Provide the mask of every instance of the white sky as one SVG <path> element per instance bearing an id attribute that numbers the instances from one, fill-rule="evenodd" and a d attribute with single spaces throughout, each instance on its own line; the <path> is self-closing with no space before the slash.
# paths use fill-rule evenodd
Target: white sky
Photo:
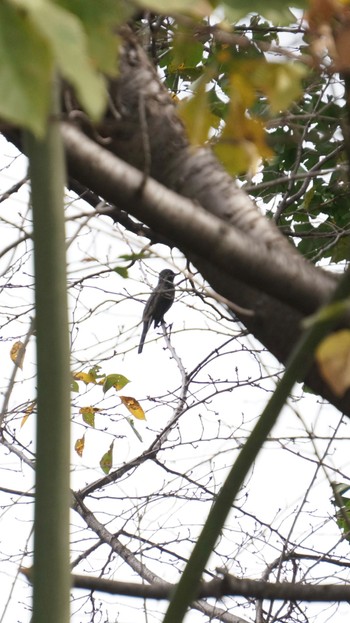
<path id="1" fill-rule="evenodd" d="M 69 296 L 72 324 L 72 369 L 86 371 L 97 362 L 105 373 L 121 373 L 131 381 L 121 393 L 138 399 L 146 412 L 147 420 L 134 422 L 142 441 L 137 438 L 125 417 L 129 415 L 112 390 L 104 397 L 99 387 L 85 388 L 73 396 L 72 457 L 72 487 L 78 488 L 103 476 L 98 461 L 114 439 L 114 468 L 143 452 L 171 418 L 181 380 L 180 370 L 164 346 L 163 338 L 153 329 L 149 332 L 142 356 L 137 354 L 143 304 L 157 280 L 157 272 L 168 265 L 181 271 L 186 266 L 179 252 L 171 259 L 165 246 L 152 247 L 153 257 L 130 268 L 130 278 L 125 280 L 115 273 L 107 273 L 73 286 L 79 279 L 122 263 L 119 256 L 142 249 L 142 241 L 113 227 L 109 219 L 93 217 L 93 210 L 78 201 L 67 210 L 69 247 Z M 252 519 L 233 509 L 227 524 L 227 535 L 218 548 L 220 555 L 210 559 L 209 569 L 225 565 L 234 575 L 258 578 L 281 551 L 283 540 L 289 536 L 299 551 L 348 556 L 349 542 L 342 543 L 330 500 L 332 493 L 323 469 L 317 469 L 318 460 L 301 419 L 314 435 L 319 454 L 325 451 L 327 440 L 339 423 L 340 415 L 333 407 L 320 405 L 316 397 L 308 395 L 286 407 L 236 504 Z M 173 471 L 183 472 L 211 489 L 218 488 L 239 448 L 273 391 L 278 364 L 252 339 L 237 338 L 200 371 L 187 399 L 190 408 L 158 457 Z M 189 484 L 148 461 L 137 472 L 107 489 L 100 501 L 88 498 L 86 502 L 112 532 L 123 528 L 132 534 L 138 529 L 144 537 L 161 542 L 171 538 L 174 551 L 188 556 L 192 546 L 186 542 L 188 526 L 196 535 L 211 505 L 200 500 L 174 498 L 172 492 L 189 499 Z M 1 391 L 4 396 L 13 368 L 9 352 L 14 341 L 24 338 L 32 317 L 33 283 L 30 240 L 22 243 L 18 248 L 3 254 L 9 245 L 31 229 L 26 187 L 0 206 L 1 347 Z M 0 447 L 0 499 L 0 573 L 2 589 L 0 596 L 0 622 L 30 622 L 30 589 L 22 578 L 15 580 L 18 564 L 31 565 L 31 556 L 20 559 L 30 532 L 31 507 L 24 500 L 1 492 L 1 486 L 28 492 L 33 484 L 33 472 L 4 447 Z M 172 324 L 172 342 L 188 373 L 230 337 L 239 336 L 241 327 L 220 318 L 217 312 L 186 291 L 190 285 L 179 276 L 176 302 L 165 318 Z M 19 406 L 35 398 L 35 344 L 31 337 L 22 371 L 18 370 L 9 408 L 17 412 L 9 418 L 9 429 L 26 449 L 34 448 L 34 415 L 20 428 L 23 412 Z M 336 441 L 331 444 L 324 462 L 332 480 L 346 482 L 349 472 L 349 424 L 346 418 L 339 428 Z M 0 195 L 27 173 L 23 156 L 13 161 L 15 150 L 3 140 L 1 147 Z M 142 616 L 142 601 L 101 596 L 109 605 L 100 620 L 126 622 Z M 308 606 L 309 615 L 317 614 L 317 623 L 324 623 L 336 612 L 337 623 L 349 616 L 349 606 L 317 605 Z M 72 559 L 91 544 L 79 518 L 72 515 Z M 145 552 L 146 564 L 163 578 L 175 582 L 178 576 L 172 564 L 160 563 L 151 552 Z M 89 603 L 84 592 L 76 592 L 72 620 L 77 623 L 89 621 Z M 106 562 L 105 546 L 81 564 L 75 571 L 99 574 L 99 564 Z M 117 579 L 137 578 L 113 556 L 106 577 Z M 91 404 L 102 409 L 96 416 L 96 429 L 85 427 L 78 409 Z M 333 574 L 348 582 L 349 574 L 328 565 L 316 565 L 313 571 L 315 578 L 326 576 L 330 582 Z M 74 442 L 86 431 L 86 446 L 81 460 L 74 451 Z M 228 601 L 233 612 L 250 621 L 254 611 L 232 605 L 236 600 Z M 148 621 L 161 620 L 154 612 L 165 607 L 151 602 Z M 92 215 L 81 230 L 81 220 L 70 220 L 80 212 Z M 197 612 L 187 616 L 188 623 L 204 620 Z M 155 498 L 156 491 L 163 490 L 168 496 Z M 214 380 L 220 395 L 212 395 Z M 135 498 L 143 498 L 139 510 Z M 302 435 L 305 439 L 289 440 Z"/>

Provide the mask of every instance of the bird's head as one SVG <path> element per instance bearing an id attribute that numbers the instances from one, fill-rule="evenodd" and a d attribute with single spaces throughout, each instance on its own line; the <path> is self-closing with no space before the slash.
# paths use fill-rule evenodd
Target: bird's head
<path id="1" fill-rule="evenodd" d="M 163 269 L 159 274 L 159 280 L 164 281 L 168 281 L 173 282 L 174 279 L 177 274 L 178 273 L 174 273 L 171 269 Z"/>

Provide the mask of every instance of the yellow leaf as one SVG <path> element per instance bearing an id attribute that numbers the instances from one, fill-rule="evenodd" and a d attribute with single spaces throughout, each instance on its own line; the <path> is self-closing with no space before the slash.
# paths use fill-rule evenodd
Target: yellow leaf
<path id="1" fill-rule="evenodd" d="M 253 106 L 256 96 L 250 77 L 251 67 L 245 64 L 241 64 L 241 72 L 233 71 L 229 76 L 229 83 L 230 87 L 229 94 L 231 106 L 236 108 L 239 104 L 244 110 Z"/>
<path id="2" fill-rule="evenodd" d="M 25 411 L 25 414 L 22 419 L 20 427 L 21 429 L 31 414 L 33 413 L 34 407 L 36 403 L 34 400 L 27 408 Z"/>
<path id="3" fill-rule="evenodd" d="M 76 440 L 74 448 L 77 453 L 81 458 L 82 456 L 85 444 L 85 434 L 83 437 Z"/>
<path id="4" fill-rule="evenodd" d="M 256 163 L 257 151 L 256 151 L 252 160 L 253 155 L 250 151 L 248 142 L 241 142 L 237 145 L 234 140 L 226 139 L 222 139 L 213 145 L 213 150 L 220 161 L 227 171 L 232 175 L 236 175 L 240 173 L 245 173 L 250 169 L 252 162 Z"/>
<path id="5" fill-rule="evenodd" d="M 259 61 L 252 63 L 249 69 L 250 79 L 255 88 L 265 93 L 269 100 L 272 112 L 278 112 L 285 109 L 293 102 L 297 100 L 301 97 L 303 90 L 302 80 L 304 79 L 307 73 L 305 66 L 300 63 L 268 63 Z"/>
<path id="6" fill-rule="evenodd" d="M 10 357 L 14 364 L 22 370 L 23 368 L 23 362 L 25 354 L 25 349 L 26 351 L 24 344 L 20 341 L 16 341 L 13 345 L 10 352 Z"/>
<path id="7" fill-rule="evenodd" d="M 110 446 L 108 451 L 103 455 L 100 461 L 100 466 L 103 471 L 105 474 L 109 474 L 113 464 L 113 449 L 114 441 L 113 441 Z"/>
<path id="8" fill-rule="evenodd" d="M 133 416 L 138 419 L 145 420 L 146 420 L 145 414 L 142 408 L 137 400 L 132 397 L 124 396 L 120 396 L 120 398 L 122 402 Z"/>
<path id="9" fill-rule="evenodd" d="M 350 386 L 350 330 L 341 330 L 329 336 L 322 341 L 316 350 L 315 356 L 321 375 L 326 381 L 336 395 L 340 397 L 344 395 L 347 390 Z"/>
<path id="10" fill-rule="evenodd" d="M 205 83 L 203 82 L 197 89 L 194 95 L 190 98 L 181 101 L 178 106 L 178 111 L 181 118 L 186 127 L 188 137 L 192 145 L 198 146 L 202 145 L 208 140 L 210 132 L 212 128 L 217 128 L 221 120 L 211 112 L 207 93 L 205 91 Z"/>
<path id="11" fill-rule="evenodd" d="M 73 378 L 76 380 L 80 380 L 84 382 L 87 386 L 90 383 L 94 383 L 96 382 L 96 378 L 93 374 L 89 373 L 82 372 L 78 372 L 73 374 Z"/>
<path id="12" fill-rule="evenodd" d="M 90 406 L 86 407 L 82 407 L 79 411 L 80 414 L 82 414 L 84 422 L 88 424 L 89 426 L 94 427 L 95 427 L 95 413 L 100 411 L 100 409 Z"/>
<path id="13" fill-rule="evenodd" d="M 263 124 L 257 119 L 247 117 L 245 110 L 241 105 L 231 101 L 230 105 L 229 114 L 226 120 L 224 128 L 218 140 L 213 146 L 214 151 L 225 167 L 232 174 L 242 173 L 248 170 L 253 174 L 256 170 L 262 158 L 267 159 L 272 157 L 273 153 L 267 144 L 266 139 L 267 136 Z"/>

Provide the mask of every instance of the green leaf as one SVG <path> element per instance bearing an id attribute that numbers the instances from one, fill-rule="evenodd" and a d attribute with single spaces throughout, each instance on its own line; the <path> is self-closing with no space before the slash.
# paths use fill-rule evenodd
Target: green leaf
<path id="1" fill-rule="evenodd" d="M 203 145 L 208 139 L 209 132 L 213 127 L 217 128 L 220 122 L 219 118 L 214 115 L 211 110 L 208 95 L 206 91 L 206 85 L 211 76 L 209 71 L 198 81 L 193 95 L 191 98 L 181 101 L 178 107 L 178 112 L 185 125 L 190 142 L 194 145 Z"/>
<path id="2" fill-rule="evenodd" d="M 337 524 L 340 529 L 343 533 L 343 537 L 350 542 L 350 499 L 347 497 L 343 497 L 345 492 L 349 491 L 350 487 L 347 483 L 332 483 L 332 487 L 335 494 L 331 501 L 338 509 L 335 515 Z"/>
<path id="3" fill-rule="evenodd" d="M 126 385 L 130 382 L 125 376 L 118 374 L 111 374 L 106 376 L 103 386 L 103 392 L 105 393 L 108 391 L 113 387 L 118 391 L 122 389 Z"/>
<path id="4" fill-rule="evenodd" d="M 249 5 L 248 6 L 246 0 L 224 0 L 223 5 L 226 16 L 232 22 L 237 20 L 251 13 L 256 13 L 263 16 L 275 24 L 273 25 L 294 23 L 295 19 L 289 7 L 290 7 L 291 3 L 281 0 L 270 0 L 262 5 L 261 0 L 250 0 Z M 294 0 L 292 4 L 293 7 L 306 9 L 308 4 L 306 0 Z"/>
<path id="5" fill-rule="evenodd" d="M 90 368 L 88 374 L 90 375 L 96 380 L 105 376 L 103 373 L 101 375 L 101 366 L 97 364 L 96 364 Z"/>
<path id="6" fill-rule="evenodd" d="M 96 67 L 104 73 L 110 75 L 116 75 L 118 66 L 117 60 L 120 41 L 116 33 L 117 26 L 126 21 L 132 16 L 135 11 L 133 3 L 119 2 L 115 0 L 87 0 L 57 0 L 56 3 L 67 10 L 75 14 L 81 21 L 87 35 L 89 54 L 93 60 Z"/>
<path id="7" fill-rule="evenodd" d="M 87 38 L 81 23 L 77 17 L 56 4 L 43 0 L 16 0 L 16 4 L 26 11 L 28 17 L 41 36 L 45 38 L 54 56 L 57 65 L 63 77 L 74 86 L 78 99 L 87 112 L 95 121 L 99 120 L 105 108 L 107 97 L 104 80 L 95 70 L 88 55 Z"/>
<path id="8" fill-rule="evenodd" d="M 113 270 L 122 277 L 124 278 L 128 278 L 129 275 L 128 270 L 126 267 L 115 267 Z"/>
<path id="9" fill-rule="evenodd" d="M 120 255 L 119 258 L 134 263 L 137 261 L 144 259 L 149 257 L 149 252 L 139 252 L 141 253 L 124 254 Z"/>
<path id="10" fill-rule="evenodd" d="M 309 394 L 316 395 L 314 391 L 306 384 L 305 383 L 302 385 L 302 389 L 303 393 L 307 393 Z"/>
<path id="11" fill-rule="evenodd" d="M 192 32 L 187 29 L 181 28 L 180 27 L 175 31 L 173 46 L 173 57 L 170 64 L 168 66 L 168 71 L 175 71 L 180 68 L 183 69 L 194 68 L 202 61 L 203 53 L 203 42 L 195 39 Z"/>
<path id="12" fill-rule="evenodd" d="M 266 63 L 266 61 L 256 61 L 251 64 L 252 70 L 251 80 L 256 87 L 266 94 L 271 105 L 271 109 L 274 113 L 285 109 L 302 95 L 303 89 L 301 81 L 306 75 L 307 71 L 304 65 L 296 62 L 292 63 Z"/>
<path id="13" fill-rule="evenodd" d="M 47 41 L 37 30 L 26 14 L 17 10 L 15 6 L 3 1 L 0 5 L 0 81 L 1 87 L 0 110 L 0 117 L 11 123 L 28 129 L 39 137 L 43 135 L 50 102 L 50 93 L 53 68 L 53 54 Z"/>
<path id="14" fill-rule="evenodd" d="M 315 186 L 314 184 L 309 190 L 307 190 L 304 196 L 302 203 L 302 207 L 307 211 L 308 211 L 310 207 L 316 191 Z"/>
<path id="15" fill-rule="evenodd" d="M 79 393 L 80 389 L 79 391 L 79 385 L 77 381 L 73 380 L 72 379 L 71 386 L 71 391 L 77 393 Z"/>
<path id="16" fill-rule="evenodd" d="M 79 411 L 79 412 L 82 416 L 84 422 L 90 426 L 90 427 L 95 428 L 95 413 L 99 411 L 99 410 L 91 406 L 87 407 L 82 407 Z"/>
<path id="17" fill-rule="evenodd" d="M 136 4 L 142 8 L 152 10 L 157 13 L 171 15 L 179 13 L 194 15 L 201 18 L 212 13 L 212 7 L 208 1 L 204 0 L 193 0 L 190 2 L 187 0 L 169 0 L 165 5 L 164 0 L 137 0 Z"/>
<path id="18" fill-rule="evenodd" d="M 134 420 L 133 422 L 132 418 L 125 418 L 132 429 L 134 433 L 140 442 L 144 441 L 143 440 L 142 437 L 136 428 L 135 425 Z"/>
<path id="19" fill-rule="evenodd" d="M 344 261 L 350 261 L 350 237 L 346 236 L 341 238 L 333 248 L 332 246 L 331 262 L 338 263 Z"/>
<path id="20" fill-rule="evenodd" d="M 108 451 L 103 455 L 99 463 L 102 470 L 105 474 L 109 474 L 113 464 L 113 449 L 114 441 L 113 441 L 110 446 Z"/>

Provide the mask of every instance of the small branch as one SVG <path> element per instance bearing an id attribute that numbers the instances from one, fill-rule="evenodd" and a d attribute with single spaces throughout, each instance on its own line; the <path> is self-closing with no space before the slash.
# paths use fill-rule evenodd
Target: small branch
<path id="1" fill-rule="evenodd" d="M 327 174 L 331 174 L 340 169 L 342 170 L 346 169 L 344 165 L 339 165 L 336 169 L 336 167 L 321 169 L 324 160 L 322 160 L 310 170 L 303 173 L 291 174 L 290 176 L 286 175 L 264 182 L 254 184 L 252 183 L 246 184 L 242 186 L 245 192 L 250 193 L 263 190 L 262 189 L 274 188 L 278 185 L 283 184 L 288 184 L 292 178 L 293 182 L 300 180 L 309 180 L 316 177 L 321 177 Z M 331 156 L 333 157 L 334 153 L 332 152 Z M 343 146 L 340 147 L 343 151 Z M 329 159 L 328 155 L 326 158 Z"/>
<path id="2" fill-rule="evenodd" d="M 171 240 L 158 234 L 153 230 L 141 223 L 130 218 L 126 211 L 119 209 L 115 204 L 106 204 L 106 207 L 102 210 L 97 207 L 101 205 L 101 197 L 75 179 L 70 178 L 68 182 L 68 187 L 76 194 L 90 205 L 95 208 L 97 213 L 111 218 L 114 223 L 118 223 L 130 232 L 149 239 L 152 244 L 163 243 L 171 248 L 174 246 Z"/>
<path id="3" fill-rule="evenodd" d="M 4 192 L 0 195 L 0 203 L 6 200 L 13 194 L 17 192 L 28 180 L 28 176 L 25 176 L 23 179 L 16 183 L 6 191 Z"/>
<path id="4" fill-rule="evenodd" d="M 322 168 L 325 162 L 341 153 L 344 149 L 344 145 L 341 144 L 336 146 L 334 150 L 325 156 L 310 169 L 302 184 L 298 190 L 294 194 L 284 197 L 280 203 L 276 211 L 274 218 L 277 223 L 282 213 L 286 208 L 299 200 L 304 194 L 307 189 L 312 174 L 318 173 Z M 295 174 L 291 173 L 293 174 L 288 178 L 292 184 L 296 178 Z M 291 190 L 291 187 L 288 189 Z"/>

